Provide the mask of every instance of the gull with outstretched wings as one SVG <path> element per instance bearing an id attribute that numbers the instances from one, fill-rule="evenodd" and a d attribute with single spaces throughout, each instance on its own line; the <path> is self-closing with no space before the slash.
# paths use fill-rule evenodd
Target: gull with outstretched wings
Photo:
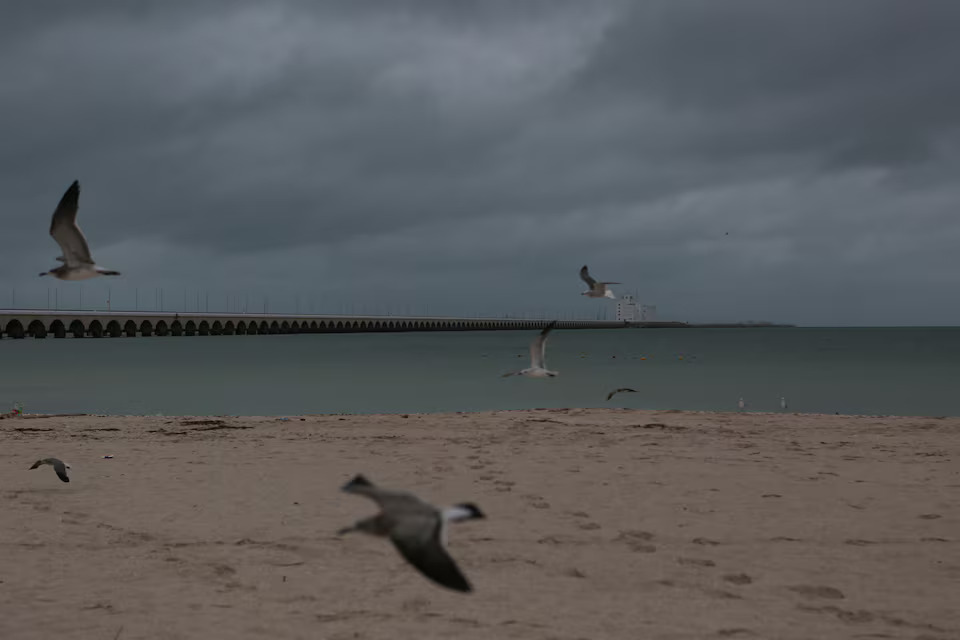
<path id="1" fill-rule="evenodd" d="M 631 388 L 619 388 L 610 392 L 609 392 L 606 398 L 608 401 L 615 395 L 622 392 L 636 392 L 636 390 Z"/>
<path id="2" fill-rule="evenodd" d="M 455 522 L 486 517 L 475 504 L 465 503 L 442 509 L 428 503 L 408 492 L 388 490 L 375 485 L 362 475 L 358 475 L 341 488 L 345 492 L 368 497 L 380 507 L 380 513 L 358 521 L 354 525 L 338 530 L 338 535 L 358 531 L 380 537 L 387 537 L 406 560 L 428 578 L 441 586 L 461 592 L 471 592 L 472 587 L 446 549 L 446 527 L 448 522 Z"/>
<path id="3" fill-rule="evenodd" d="M 545 364 L 545 349 L 547 337 L 558 321 L 551 321 L 531 343 L 530 347 L 531 363 L 530 367 L 517 371 L 506 373 L 501 376 L 506 377 L 518 375 L 535 378 L 554 377 L 558 375 L 558 372 L 546 369 Z"/>
<path id="4" fill-rule="evenodd" d="M 615 299 L 613 292 L 606 286 L 612 284 L 622 284 L 618 282 L 599 282 L 592 277 L 589 273 L 587 265 L 584 265 L 580 271 L 580 277 L 590 288 L 580 294 L 593 298 L 608 298 Z"/>
<path id="5" fill-rule="evenodd" d="M 62 280 L 83 280 L 103 275 L 120 275 L 119 272 L 102 268 L 94 263 L 85 238 L 76 221 L 80 188 L 78 181 L 74 181 L 63 196 L 54 213 L 51 221 L 50 234 L 61 248 L 63 254 L 56 259 L 64 263 L 60 266 L 39 274 L 41 276 L 50 275 Z"/>
<path id="6" fill-rule="evenodd" d="M 51 465 L 62 482 L 71 482 L 67 472 L 71 468 L 69 464 L 62 461 L 56 458 L 51 457 L 37 460 L 29 469 L 32 470 L 44 465 Z"/>

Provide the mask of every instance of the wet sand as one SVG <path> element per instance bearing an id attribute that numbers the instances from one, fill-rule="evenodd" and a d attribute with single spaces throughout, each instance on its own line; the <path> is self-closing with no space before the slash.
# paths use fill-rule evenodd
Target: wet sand
<path id="1" fill-rule="evenodd" d="M 574 409 L 410 416 L 310 416 L 289 418 L 25 417 L 0 419 L 0 639 L 323 638 L 327 639 L 448 638 L 588 639 L 611 638 L 890 638 L 941 640 L 960 638 L 960 419 L 899 418 Z M 336 538 L 336 529 L 375 511 L 374 504 L 338 490 L 357 471 L 388 487 L 409 489 L 436 503 L 475 501 L 489 518 L 451 526 L 450 551 L 476 589 L 467 595 L 438 588 L 406 564 L 387 541 L 359 535 Z M 57 456 L 72 464 L 72 483 L 61 483 L 50 467 L 27 471 L 35 459 Z"/>

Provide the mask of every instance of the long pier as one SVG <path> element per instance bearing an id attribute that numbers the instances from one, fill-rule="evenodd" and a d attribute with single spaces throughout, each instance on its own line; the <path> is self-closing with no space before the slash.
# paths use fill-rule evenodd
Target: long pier
<path id="1" fill-rule="evenodd" d="M 510 330 L 526 330 L 544 328 L 551 320 L 545 319 L 340 315 L 177 312 L 22 310 L 0 310 L 0 338 L 93 337 L 120 337 L 238 335 L 314 333 Z M 580 320 L 557 320 L 557 328 L 572 329 L 622 328 L 630 325 L 624 322 Z"/>

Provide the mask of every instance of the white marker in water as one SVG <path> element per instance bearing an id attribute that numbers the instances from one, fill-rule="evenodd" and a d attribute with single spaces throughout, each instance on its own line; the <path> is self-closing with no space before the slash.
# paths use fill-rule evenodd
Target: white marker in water
<path id="1" fill-rule="evenodd" d="M 780 399 L 780 405 L 781 409 L 787 409 L 787 402 L 785 397 L 781 396 Z"/>
<path id="2" fill-rule="evenodd" d="M 738 401 L 738 408 L 742 411 L 745 407 L 745 402 L 743 398 L 744 397 L 740 397 Z"/>

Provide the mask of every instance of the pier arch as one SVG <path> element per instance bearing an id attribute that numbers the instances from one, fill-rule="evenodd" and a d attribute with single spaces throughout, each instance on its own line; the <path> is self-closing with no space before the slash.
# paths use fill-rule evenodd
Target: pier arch
<path id="1" fill-rule="evenodd" d="M 34 320 L 27 326 L 27 333 L 32 336 L 36 339 L 40 339 L 45 338 L 47 334 L 47 330 L 43 323 L 39 320 Z"/>
<path id="2" fill-rule="evenodd" d="M 190 320 L 186 323 L 185 330 L 185 336 L 194 336 L 197 331 L 197 326 L 194 320 Z"/>
<path id="3" fill-rule="evenodd" d="M 127 337 L 135 337 L 137 333 L 137 327 L 136 323 L 132 320 L 127 320 L 124 324 L 124 332 Z"/>
<path id="4" fill-rule="evenodd" d="M 223 335 L 234 335 L 236 332 L 236 327 L 232 321 L 227 321 L 223 326 Z"/>
<path id="5" fill-rule="evenodd" d="M 69 328 L 69 332 L 72 333 L 74 338 L 80 338 L 84 337 L 86 331 L 82 321 L 78 319 L 74 319 L 70 324 Z"/>
<path id="6" fill-rule="evenodd" d="M 112 338 L 121 337 L 122 333 L 122 328 L 120 324 L 117 320 L 112 320 L 107 324 L 106 331 L 107 335 Z"/>
<path id="7" fill-rule="evenodd" d="M 9 338 L 22 339 L 25 335 L 22 323 L 16 319 L 8 321 L 5 331 Z"/>
<path id="8" fill-rule="evenodd" d="M 50 324 L 49 332 L 52 333 L 55 338 L 66 338 L 66 328 L 64 324 L 60 319 L 56 319 Z"/>
<path id="9" fill-rule="evenodd" d="M 223 335 L 223 327 L 222 323 L 218 320 L 216 320 L 211 327 L 210 331 L 211 335 Z"/>
<path id="10" fill-rule="evenodd" d="M 148 320 L 144 320 L 141 324 L 139 329 L 141 336 L 148 337 L 152 335 L 153 331 L 153 327 L 152 323 Z"/>
<path id="11" fill-rule="evenodd" d="M 199 325 L 198 330 L 198 334 L 201 336 L 205 336 L 210 335 L 210 326 L 208 321 L 202 320 Z"/>
<path id="12" fill-rule="evenodd" d="M 170 332 L 172 336 L 178 337 L 183 335 L 183 326 L 179 320 L 175 320 L 170 326 Z"/>
<path id="13" fill-rule="evenodd" d="M 156 336 L 167 336 L 169 332 L 169 328 L 167 324 L 163 319 L 157 322 L 155 329 Z"/>

